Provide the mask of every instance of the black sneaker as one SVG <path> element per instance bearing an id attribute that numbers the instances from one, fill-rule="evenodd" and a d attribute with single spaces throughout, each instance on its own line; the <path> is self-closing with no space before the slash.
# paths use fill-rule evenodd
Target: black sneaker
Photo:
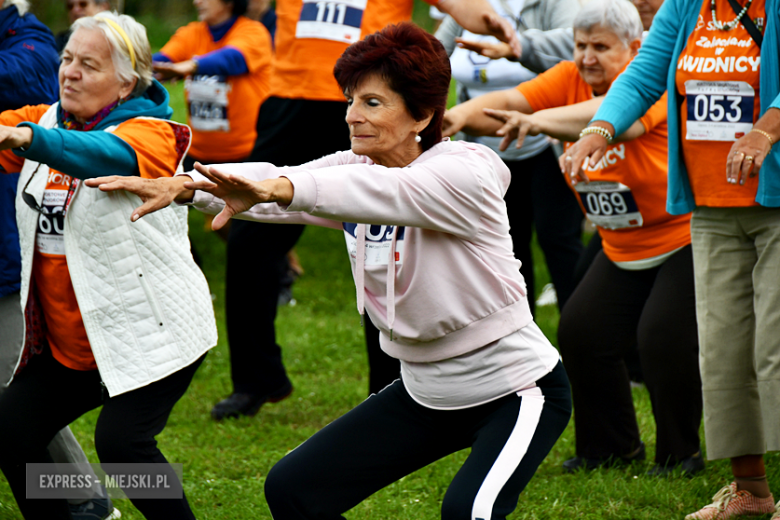
<path id="1" fill-rule="evenodd" d="M 627 456 L 612 456 L 604 458 L 587 458 L 576 456 L 565 461 L 562 466 L 566 473 L 573 473 L 581 469 L 590 471 L 600 468 L 627 466 L 635 462 L 642 461 L 646 459 L 646 451 L 644 443 L 641 443 L 639 448 L 634 454 Z"/>
<path id="2" fill-rule="evenodd" d="M 115 520 L 121 518 L 121 513 L 114 507 L 109 497 L 93 499 L 77 505 L 69 505 L 71 516 L 74 520 Z"/>
<path id="3" fill-rule="evenodd" d="M 281 388 L 269 394 L 260 395 L 245 393 L 234 393 L 214 406 L 211 411 L 212 418 L 216 420 L 221 420 L 227 418 L 236 418 L 242 415 L 249 416 L 254 416 L 265 402 L 278 402 L 288 397 L 292 393 L 293 389 L 291 382 L 287 381 Z"/>
<path id="4" fill-rule="evenodd" d="M 684 476 L 691 477 L 704 470 L 705 464 L 701 450 L 695 454 L 691 456 L 678 461 L 665 464 L 657 464 L 647 472 L 647 476 L 666 477 L 678 472 Z"/>

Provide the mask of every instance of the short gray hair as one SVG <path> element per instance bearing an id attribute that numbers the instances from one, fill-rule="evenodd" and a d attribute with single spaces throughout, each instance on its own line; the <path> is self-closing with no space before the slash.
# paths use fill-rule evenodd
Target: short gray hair
<path id="1" fill-rule="evenodd" d="M 139 79 L 131 95 L 137 96 L 143 94 L 152 82 L 153 76 L 151 50 L 145 27 L 127 15 L 120 15 L 114 12 L 104 11 L 92 17 L 84 17 L 75 21 L 71 27 L 73 33 L 80 29 L 101 31 L 108 41 L 114 66 L 119 80 L 124 83 L 130 83 L 134 77 Z M 135 68 L 133 67 L 127 44 L 124 38 L 105 20 L 111 20 L 122 28 L 132 45 L 135 57 Z"/>
<path id="2" fill-rule="evenodd" d="M 29 8 L 29 4 L 28 0 L 4 0 L 2 6 L 0 10 L 15 5 L 17 8 L 19 16 L 23 16 L 28 12 Z"/>
<path id="3" fill-rule="evenodd" d="M 629 0 L 592 0 L 582 7 L 573 21 L 573 29 L 589 32 L 597 25 L 614 32 L 626 46 L 633 40 L 641 38 L 643 31 L 642 21 L 636 8 Z"/>

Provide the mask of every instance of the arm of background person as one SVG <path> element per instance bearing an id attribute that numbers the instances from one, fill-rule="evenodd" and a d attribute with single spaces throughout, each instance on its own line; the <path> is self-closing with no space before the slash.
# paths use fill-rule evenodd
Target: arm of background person
<path id="1" fill-rule="evenodd" d="M 473 33 L 491 35 L 509 44 L 516 56 L 520 56 L 521 51 L 515 28 L 504 18 L 498 15 L 487 0 L 440 0 L 435 5 L 439 10 L 449 15 L 463 28 Z"/>
<path id="2" fill-rule="evenodd" d="M 573 30 L 569 28 L 555 28 L 547 31 L 532 29 L 523 32 L 519 37 L 523 51 L 518 62 L 535 73 L 542 73 L 562 61 L 572 60 L 574 47 Z"/>
<path id="3" fill-rule="evenodd" d="M 504 138 L 500 146 L 501 150 L 505 150 L 511 141 L 517 139 L 517 148 L 521 146 L 524 138 L 528 135 L 532 136 L 543 134 L 567 142 L 576 142 L 579 138 L 580 132 L 587 126 L 603 100 L 602 96 L 587 101 L 571 105 L 540 110 L 531 114 L 526 114 L 515 111 L 505 111 L 489 109 L 484 109 L 487 115 L 503 123 L 503 127 L 496 131 L 496 135 Z M 645 133 L 647 129 L 639 119 L 628 130 L 614 141 L 626 141 L 638 138 Z"/>
<path id="4" fill-rule="evenodd" d="M 675 0 L 665 0 L 655 17 L 650 30 L 642 45 L 641 50 L 624 72 L 620 74 L 610 88 L 603 103 L 591 122 L 604 121 L 613 127 L 615 136 L 623 133 L 654 104 L 659 100 L 666 90 L 672 56 L 679 31 L 683 29 L 684 15 L 678 9 L 682 3 Z"/>
<path id="5" fill-rule="evenodd" d="M 435 33 L 435 37 L 442 43 L 448 56 L 451 56 L 456 47 L 456 43 L 455 39 L 461 36 L 463 32 L 463 28 L 459 26 L 455 20 L 450 16 L 446 16 Z"/>
<path id="6" fill-rule="evenodd" d="M 451 136 L 460 131 L 477 136 L 490 136 L 503 126 L 503 123 L 485 114 L 484 109 L 488 108 L 507 111 L 513 110 L 525 113 L 532 113 L 533 109 L 523 94 L 514 88 L 489 93 L 475 98 L 455 106 L 446 112 L 444 117 L 443 136 Z"/>

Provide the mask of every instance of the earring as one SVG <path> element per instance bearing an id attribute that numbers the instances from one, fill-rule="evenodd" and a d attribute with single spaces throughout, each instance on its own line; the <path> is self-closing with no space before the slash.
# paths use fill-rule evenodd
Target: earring
<path id="1" fill-rule="evenodd" d="M 415 138 L 415 142 L 420 143 L 421 141 L 421 137 L 418 135 L 416 135 Z"/>

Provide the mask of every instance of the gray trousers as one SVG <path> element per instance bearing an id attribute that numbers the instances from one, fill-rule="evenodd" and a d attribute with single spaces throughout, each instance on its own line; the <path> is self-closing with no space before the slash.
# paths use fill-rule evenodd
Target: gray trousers
<path id="1" fill-rule="evenodd" d="M 723 208 L 699 207 L 693 213 L 691 227 L 704 408 L 704 421 L 708 459 L 729 458 L 780 450 L 780 208 L 757 207 Z"/>
<path id="2" fill-rule="evenodd" d="M 5 388 L 12 375 L 18 359 L 25 332 L 24 327 L 24 319 L 20 304 L 20 296 L 18 292 L 0 298 L 0 395 Z M 91 482 L 96 482 L 97 478 L 88 465 L 89 461 L 69 427 L 64 427 L 54 438 L 49 445 L 48 450 L 55 463 L 84 463 L 78 468 L 84 468 L 85 474 L 90 474 Z M 106 498 L 106 492 L 100 485 L 94 484 L 95 497 Z M 88 499 L 75 499 L 68 501 L 74 504 L 83 503 Z"/>

